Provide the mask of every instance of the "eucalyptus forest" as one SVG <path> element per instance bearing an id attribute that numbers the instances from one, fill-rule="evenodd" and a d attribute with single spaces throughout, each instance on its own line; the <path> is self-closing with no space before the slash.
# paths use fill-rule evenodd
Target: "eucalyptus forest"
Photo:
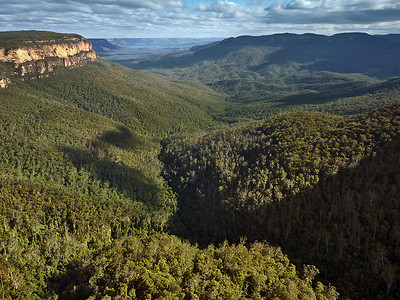
<path id="1" fill-rule="evenodd" d="M 0 299 L 376 299 L 400 299 L 400 159 L 400 82 L 398 68 L 382 58 L 372 55 L 369 64 L 352 68 L 344 63 L 338 64 L 351 39 L 352 48 L 358 40 L 374 45 L 373 52 L 395 49 L 387 60 L 397 59 L 399 45 L 384 38 L 355 34 L 334 37 L 339 52 L 327 51 L 326 38 L 310 36 L 243 37 L 195 47 L 182 53 L 161 55 L 155 60 L 111 62 L 100 57 L 78 68 L 60 68 L 50 75 L 21 79 L 14 74 L 8 87 L 0 91 Z M 302 45 L 310 40 L 319 47 L 308 53 Z M 10 65 L 1 62 L 0 72 L 8 72 Z"/>

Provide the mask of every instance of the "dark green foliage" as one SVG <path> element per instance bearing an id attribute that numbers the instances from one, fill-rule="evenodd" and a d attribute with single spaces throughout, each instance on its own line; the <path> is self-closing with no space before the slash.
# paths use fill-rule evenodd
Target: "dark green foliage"
<path id="1" fill-rule="evenodd" d="M 175 232 L 203 245 L 224 240 L 238 241 L 241 236 L 246 236 L 250 241 L 266 239 L 291 251 L 294 257 L 304 262 L 308 258 L 322 270 L 323 276 L 335 284 L 340 284 L 341 292 L 351 296 L 372 298 L 390 296 L 395 300 L 399 292 L 396 272 L 399 266 L 397 240 L 388 236 L 399 226 L 399 219 L 389 216 L 398 214 L 398 197 L 388 192 L 398 190 L 397 176 L 396 159 L 387 165 L 388 170 L 376 168 L 377 174 L 373 175 L 374 167 L 370 167 L 371 176 L 387 178 L 387 183 L 373 199 L 379 199 L 384 202 L 375 202 L 370 208 L 360 209 L 362 199 L 368 199 L 369 185 L 364 184 L 365 180 L 374 187 L 382 180 L 370 179 L 368 173 L 357 172 L 359 181 L 335 184 L 341 170 L 358 168 L 361 161 L 373 156 L 394 139 L 398 139 L 400 128 L 400 104 L 394 104 L 368 114 L 344 117 L 313 113 L 283 114 L 268 120 L 201 135 L 176 139 L 164 149 L 161 157 L 165 165 L 166 177 L 172 187 L 178 194 L 178 209 L 176 219 Z M 374 254 L 383 251 L 382 265 L 374 265 Z M 371 230 L 369 220 L 375 220 L 375 230 Z M 335 248 L 340 243 L 345 244 L 347 253 L 341 248 Z M 384 225 L 382 235 L 373 232 Z M 387 173 L 391 167 L 393 175 Z M 352 222 L 357 222 L 358 230 Z"/>
<path id="2" fill-rule="evenodd" d="M 31 87 L 32 82 L 20 82 L 0 91 L 0 172 L 1 190 L 0 195 L 1 213 L 0 264 L 11 283 L 13 298 L 24 299 L 42 298 L 53 292 L 47 281 L 53 276 L 60 276 L 66 272 L 66 265 L 92 255 L 93 251 L 103 248 L 115 238 L 135 234 L 139 230 L 163 230 L 175 210 L 176 202 L 175 197 L 160 175 L 161 164 L 157 159 L 159 147 L 154 139 L 142 135 L 120 123 L 96 114 L 85 111 L 69 103 L 62 104 L 52 93 L 39 92 Z"/>
<path id="3" fill-rule="evenodd" d="M 359 82 L 350 82 L 337 89 L 333 87 L 324 91 L 319 92 L 311 91 L 293 94 L 279 99 L 244 103 L 234 103 L 225 110 L 224 114 L 220 115 L 220 119 L 227 122 L 260 119 L 287 111 L 317 111 L 340 115 L 349 115 L 367 112 L 390 103 L 398 102 L 400 99 L 399 79 L 398 78 L 368 87 Z M 331 74 L 326 78 L 331 78 L 334 83 L 336 79 Z M 254 93 L 254 91 L 249 93 L 249 97 Z"/>
<path id="4" fill-rule="evenodd" d="M 311 189 L 308 189 L 296 196 L 289 196 L 286 200 L 267 207 L 260 213 L 269 216 L 269 220 L 264 220 L 251 224 L 257 233 L 280 245 L 291 254 L 291 258 L 299 263 L 307 261 L 316 265 L 327 280 L 334 283 L 339 289 L 342 295 L 357 299 L 398 299 L 400 295 L 399 251 L 400 205 L 399 193 L 400 177 L 398 168 L 400 147 L 400 140 L 398 134 L 392 142 L 385 144 L 374 156 L 363 159 L 357 167 L 347 169 L 325 179 Z M 284 236 L 276 230 L 276 225 L 284 229 Z M 253 221 L 254 217 L 248 214 L 245 218 Z M 260 232 L 259 228 L 264 228 L 264 233 Z"/>
<path id="5" fill-rule="evenodd" d="M 218 248 L 210 246 L 203 251 L 178 238 L 164 234 L 151 234 L 135 229 L 135 219 L 138 215 L 134 208 L 124 203 L 117 203 L 90 196 L 83 196 L 65 189 L 57 190 L 48 186 L 39 186 L 31 181 L 18 181 L 0 179 L 1 221 L 0 234 L 1 245 L 0 254 L 1 275 L 2 285 L 0 291 L 4 299 L 53 299 L 57 296 L 61 299 L 102 299 L 107 296 L 113 299 L 208 299 L 213 298 L 230 299 L 245 298 L 259 299 L 263 298 L 292 299 L 337 299 L 336 289 L 312 281 L 317 273 L 300 275 L 279 249 L 262 243 L 255 243 L 248 248 L 241 244 L 236 246 L 225 243 Z"/>
<path id="6" fill-rule="evenodd" d="M 40 299 L 50 292 L 47 288 L 48 277 L 65 272 L 65 265 L 77 259 L 82 259 L 90 252 L 109 243 L 111 238 L 112 228 L 130 216 L 137 217 L 134 206 L 126 202 L 107 201 L 94 196 L 89 197 L 78 193 L 69 192 L 68 189 L 51 186 L 38 186 L 35 182 L 26 180 L 16 181 L 9 179 L 1 179 L 0 186 L 1 219 L 0 238 L 1 242 L 0 261 L 11 283 L 12 289 L 11 294 L 14 299 Z"/>
<path id="7" fill-rule="evenodd" d="M 313 278 L 318 273 L 304 274 L 301 280 L 295 268 L 283 254 L 279 248 L 274 248 L 262 243 L 255 243 L 248 248 L 242 244 L 229 246 L 226 242 L 219 247 L 210 246 L 206 249 L 200 250 L 172 236 L 158 234 L 147 237 L 133 237 L 125 238 L 115 241 L 110 248 L 100 253 L 92 260 L 88 260 L 70 270 L 68 276 L 75 280 L 74 287 L 70 286 L 62 292 L 62 298 L 71 299 L 80 299 L 90 297 L 94 299 L 103 299 L 107 296 L 111 299 L 290 299 L 337 299 L 337 294 L 334 288 L 324 286 L 318 282 L 314 285 Z"/>
<path id="8" fill-rule="evenodd" d="M 225 123 L 261 118 L 282 111 L 303 109 L 349 114 L 368 111 L 399 99 L 398 79 L 371 86 L 381 81 L 364 76 L 316 72 L 307 63 L 305 53 L 279 49 L 295 40 L 298 46 L 311 41 L 318 43 L 322 36 L 275 36 L 281 45 L 257 45 L 251 49 L 241 47 L 253 38 L 245 37 L 194 49 L 200 59 L 194 69 L 175 70 L 177 77 L 196 76 L 202 80 L 212 73 L 209 84 L 230 96 L 229 104 L 216 92 L 197 83 L 170 81 L 139 71 L 134 71 L 100 59 L 82 68 L 58 71 L 47 78 L 14 82 L 8 89 L 0 90 L 0 297 L 6 299 L 337 299 L 338 293 L 328 282 L 338 286 L 343 295 L 355 298 L 396 299 L 400 297 L 399 268 L 399 176 L 397 168 L 399 151 L 400 105 L 395 104 L 367 114 L 345 117 L 306 112 L 279 115 L 267 120 L 240 125 L 207 133 L 194 131 L 215 129 Z M 368 46 L 372 38 L 364 35 L 344 35 L 334 37 L 346 46 L 360 40 Z M 50 33 L 27 32 L 32 40 L 69 37 Z M 281 64 L 266 66 L 262 63 L 266 56 L 276 57 Z M 259 240 L 281 246 L 297 264 L 300 273 L 279 248 Z M 201 249 L 181 240 L 182 236 L 201 244 Z M 226 57 L 213 50 L 213 46 L 229 52 Z M 283 62 L 290 56 L 295 54 L 298 62 Z M 180 238 L 166 234 L 164 229 L 179 234 Z M 8 65 L 1 65 L 1 72 L 6 71 Z M 203 59 L 216 59 L 216 64 Z"/>
<path id="9" fill-rule="evenodd" d="M 47 78 L 15 83 L 0 93 L 0 297 L 7 299 L 104 299 L 154 298 L 230 298 L 245 297 L 258 298 L 268 295 L 288 298 L 337 299 L 336 289 L 311 282 L 311 277 L 301 277 L 279 249 L 258 243 L 249 248 L 225 244 L 218 248 L 211 247 L 202 251 L 178 238 L 159 233 L 167 227 L 176 209 L 176 197 L 160 174 L 162 165 L 158 158 L 160 137 L 168 135 L 171 131 L 186 132 L 198 128 L 211 128 L 217 125 L 211 115 L 219 111 L 224 104 L 220 97 L 210 90 L 197 84 L 169 82 L 145 73 L 128 70 L 111 63 L 99 60 L 80 69 L 62 70 Z"/>
<path id="10" fill-rule="evenodd" d="M 168 190 L 159 174 L 161 166 L 156 157 L 158 152 L 158 145 L 148 138 L 134 132 L 121 124 L 94 114 L 44 98 L 36 97 L 34 92 L 30 95 L 23 89 L 15 86 L 10 89 L 1 91 L 2 98 L 0 115 L 3 124 L 0 130 L 0 135 L 2 146 L 0 150 L 0 172 L 14 177 L 36 179 L 40 181 L 52 182 L 56 185 L 65 186 L 89 195 L 98 195 L 104 198 L 126 199 L 124 201 L 138 201 L 152 207 L 162 209 L 164 201 L 169 204 L 171 196 Z M 119 182 L 119 176 L 125 179 Z"/>

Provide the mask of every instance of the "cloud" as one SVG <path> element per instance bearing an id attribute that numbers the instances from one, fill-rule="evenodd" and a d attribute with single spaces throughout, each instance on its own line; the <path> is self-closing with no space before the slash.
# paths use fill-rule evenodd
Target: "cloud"
<path id="1" fill-rule="evenodd" d="M 197 8 L 197 12 L 211 14 L 218 17 L 222 19 L 225 18 L 233 18 L 240 17 L 251 18 L 258 17 L 264 14 L 263 10 L 261 8 L 252 6 L 248 6 L 241 4 L 236 3 L 232 1 L 221 0 L 207 4 L 205 3 L 200 3 Z"/>
<path id="2" fill-rule="evenodd" d="M 171 37 L 188 36 L 192 37 L 209 36 L 217 36 L 226 37 L 247 34 L 258 35 L 279 32 L 298 32 L 335 33 L 341 31 L 396 32 L 400 22 L 400 2 L 396 0 L 236 0 L 70 0 L 33 0 L 29 1 L 11 0 L 0 0 L 0 30 L 24 30 L 29 29 L 74 32 L 90 37 Z"/>
<path id="3" fill-rule="evenodd" d="M 265 22 L 273 23 L 302 24 L 367 24 L 385 22 L 400 21 L 400 2 L 391 0 L 291 0 L 289 1 L 277 1 L 270 4 L 265 10 L 266 11 Z"/>
<path id="4" fill-rule="evenodd" d="M 120 7 L 137 9 L 138 8 L 144 8 L 157 10 L 161 10 L 170 7 L 183 7 L 183 0 L 119 0 L 115 1 L 109 0 L 88 0 L 86 1 L 77 1 L 83 4 L 94 5 L 111 5 Z"/>

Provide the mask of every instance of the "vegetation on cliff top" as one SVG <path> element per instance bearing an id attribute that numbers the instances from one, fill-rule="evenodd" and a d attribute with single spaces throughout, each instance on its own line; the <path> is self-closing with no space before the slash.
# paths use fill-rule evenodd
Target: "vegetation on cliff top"
<path id="1" fill-rule="evenodd" d="M 57 43 L 68 42 L 72 39 L 76 39 L 81 40 L 85 38 L 77 34 L 58 33 L 54 32 L 44 31 L 4 31 L 0 33 L 0 48 L 5 48 L 6 50 L 13 49 L 21 47 L 31 46 L 39 43 L 41 44 L 45 43 L 46 44 L 52 43 L 51 44 Z"/>

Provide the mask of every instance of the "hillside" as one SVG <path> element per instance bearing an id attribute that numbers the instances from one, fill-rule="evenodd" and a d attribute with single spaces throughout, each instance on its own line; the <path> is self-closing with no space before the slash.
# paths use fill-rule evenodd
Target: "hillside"
<path id="1" fill-rule="evenodd" d="M 383 35 L 384 38 L 392 42 L 396 43 L 400 43 L 400 34 L 386 34 L 388 35 Z"/>
<path id="2" fill-rule="evenodd" d="M 72 105 L 97 114 L 107 117 L 124 124 L 138 132 L 160 138 L 171 132 L 198 129 L 208 129 L 215 126 L 213 116 L 223 111 L 226 105 L 224 99 L 217 93 L 210 89 L 199 84 L 188 82 L 170 81 L 148 73 L 129 69 L 102 59 L 98 60 L 84 68 L 72 70 L 65 70 L 42 80 L 32 80 L 25 83 L 39 94 L 45 93 L 62 103 Z"/>
<path id="3" fill-rule="evenodd" d="M 352 96 L 364 88 L 368 88 L 399 75 L 400 48 L 396 35 L 370 35 L 362 33 L 344 33 L 331 36 L 311 34 L 280 34 L 261 36 L 242 36 L 228 39 L 203 46 L 194 47 L 188 51 L 159 56 L 150 60 L 139 61 L 113 57 L 113 60 L 131 68 L 145 70 L 172 78 L 199 81 L 226 95 L 232 107 L 220 118 L 232 122 L 265 118 L 280 112 L 296 110 L 314 110 L 314 104 L 323 104 Z M 328 112 L 337 113 L 337 111 L 325 109 Z"/>
<path id="4" fill-rule="evenodd" d="M 5 89 L 0 89 L 0 295 L 4 299 L 335 299 L 340 296 L 355 299 L 398 299 L 400 295 L 399 227 L 398 166 L 400 119 L 400 82 L 397 78 L 385 81 L 364 75 L 295 69 L 291 75 L 275 74 L 276 89 L 272 90 L 272 77 L 247 77 L 248 73 L 234 73 L 246 69 L 252 58 L 245 50 L 225 76 L 240 75 L 244 78 L 227 79 L 225 84 L 209 83 L 208 87 L 197 82 L 181 81 L 127 68 L 101 58 L 70 68 L 63 65 L 44 76 L 26 76 L 13 74 Z M 280 35 L 254 43 L 281 43 L 282 49 L 302 36 Z M 372 37 L 364 35 L 342 35 L 334 38 L 346 45 L 362 40 L 369 45 Z M 220 43 L 192 48 L 225 64 L 226 58 L 213 55 L 211 49 Z M 258 38 L 244 37 L 224 41 L 238 49 Z M 3 75 L 15 69 L 14 62 L 0 64 Z M 304 42 L 324 40 L 323 36 L 304 35 Z M 30 53 L 43 49 L 33 31 L 31 38 L 37 44 Z M 53 33 L 49 33 L 45 47 L 57 47 L 49 41 Z M 265 101 L 265 90 L 270 90 L 272 96 Z M 14 34 L 16 45 L 25 46 Z M 111 47 L 100 40 L 98 46 Z M 66 35 L 65 39 L 84 38 Z M 258 91 L 260 98 L 252 98 Z"/>
<path id="5" fill-rule="evenodd" d="M 7 88 L 0 91 L 0 298 L 5 299 L 170 299 L 213 298 L 233 299 L 239 295 L 243 298 L 337 299 L 335 288 L 317 281 L 318 270 L 313 266 L 295 267 L 279 248 L 263 243 L 254 243 L 250 245 L 225 243 L 203 249 L 163 232 L 169 225 L 176 208 L 176 196 L 161 175 L 162 164 L 158 159 L 161 138 L 177 132 L 187 132 L 219 126 L 212 116 L 225 107 L 222 97 L 211 90 L 198 84 L 168 81 L 157 76 L 129 69 L 101 59 L 70 70 L 62 67 L 47 77 L 23 81 L 17 75 Z"/>
<path id="6" fill-rule="evenodd" d="M 390 103 L 397 103 L 400 99 L 400 79 L 396 78 L 379 83 L 365 86 L 362 83 L 359 88 L 357 83 L 351 81 L 356 77 L 352 76 L 348 79 L 352 83 L 346 82 L 345 77 L 340 78 L 342 89 L 324 90 L 319 92 L 303 93 L 299 93 L 276 100 L 271 101 L 269 100 L 244 103 L 234 103 L 228 106 L 226 110 L 220 115 L 220 119 L 227 122 L 238 121 L 250 121 L 256 119 L 262 119 L 266 117 L 289 111 L 309 111 L 324 112 L 337 115 L 352 115 L 367 112 Z M 319 74 L 320 80 L 326 79 L 328 83 L 333 78 L 339 79 L 333 74 Z M 245 91 L 247 85 L 243 85 Z"/>
<path id="7" fill-rule="evenodd" d="M 0 235 L 1 245 L 0 261 L 1 269 L 10 282 L 10 294 L 13 299 L 44 299 L 52 292 L 48 282 L 52 276 L 58 277 L 66 272 L 66 266 L 85 257 L 94 251 L 103 247 L 121 234 L 121 227 L 155 228 L 163 228 L 175 207 L 175 200 L 159 175 L 160 166 L 155 158 L 158 152 L 157 144 L 122 124 L 109 119 L 57 101 L 49 94 L 35 92 L 25 83 L 18 83 L 0 92 L 1 106 L 1 145 L 0 149 L 1 223 Z"/>
<path id="8" fill-rule="evenodd" d="M 264 36 L 242 36 L 228 39 L 201 47 L 195 47 L 187 53 L 173 54 L 163 57 L 158 61 L 150 61 L 139 63 L 134 67 L 144 69 L 168 69 L 172 67 L 187 68 L 208 61 L 223 65 L 233 64 L 243 67 L 261 75 L 274 75 L 274 67 L 291 65 L 296 70 L 323 71 L 342 73 L 358 73 L 383 78 L 399 75 L 399 69 L 393 62 L 399 61 L 399 44 L 391 41 L 395 36 L 373 36 L 363 33 L 343 33 L 330 36 L 307 34 L 300 35 L 292 34 L 279 34 Z M 285 71 L 290 72 L 286 67 Z"/>
<path id="9" fill-rule="evenodd" d="M 359 299 L 396 299 L 400 296 L 399 267 L 399 200 L 398 193 L 400 176 L 398 167 L 400 120 L 400 105 L 396 103 L 365 114 L 343 117 L 318 113 L 302 112 L 279 115 L 269 119 L 223 130 L 173 139 L 163 150 L 161 158 L 164 163 L 164 175 L 178 198 L 173 232 L 200 244 L 217 243 L 224 240 L 238 241 L 245 236 L 249 242 L 256 240 L 266 240 L 283 248 L 297 263 L 304 263 L 307 259 L 320 269 L 322 278 L 337 286 L 341 295 Z"/>
<path id="10" fill-rule="evenodd" d="M 1 92 L 2 152 L 2 173 L 7 177 L 29 180 L 61 188 L 71 188 L 76 192 L 90 195 L 94 194 L 104 200 L 138 202 L 135 206 L 150 205 L 150 214 L 155 213 L 164 225 L 167 221 L 158 210 L 159 201 L 171 201 L 167 216 L 173 211 L 173 199 L 159 174 L 161 165 L 157 158 L 160 139 L 172 132 L 182 132 L 202 128 L 211 128 L 215 125 L 211 114 L 219 111 L 224 104 L 221 98 L 209 89 L 194 84 L 174 83 L 140 71 L 134 71 L 106 61 L 99 59 L 81 68 L 60 70 L 51 76 L 37 80 L 17 81 Z"/>

